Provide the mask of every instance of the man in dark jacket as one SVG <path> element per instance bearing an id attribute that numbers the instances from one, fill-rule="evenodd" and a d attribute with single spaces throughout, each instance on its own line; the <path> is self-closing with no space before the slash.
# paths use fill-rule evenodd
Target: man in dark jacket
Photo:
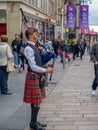
<path id="1" fill-rule="evenodd" d="M 96 93 L 96 91 L 98 84 L 98 43 L 95 43 L 92 48 L 91 51 L 91 59 L 94 63 L 94 66 L 95 76 L 92 86 L 92 91 L 93 89 L 92 94 L 93 95 L 97 94 Z"/>
<path id="2" fill-rule="evenodd" d="M 15 67 L 18 67 L 19 62 L 18 64 L 19 61 L 18 58 L 18 52 L 17 48 L 19 41 L 20 43 L 20 38 L 18 34 L 15 34 L 15 38 L 12 42 L 11 46 L 13 53 L 14 57 L 14 61 Z"/>
<path id="3" fill-rule="evenodd" d="M 67 51 L 68 52 L 66 45 L 66 42 L 64 38 L 62 41 L 61 39 L 60 47 L 61 53 L 60 56 L 62 64 L 63 62 L 63 51 L 65 55 Z M 65 58 L 65 57 L 64 56 L 64 58 Z"/>
<path id="4" fill-rule="evenodd" d="M 57 39 L 56 39 L 52 41 L 52 44 L 54 51 L 56 55 L 57 58 L 58 55 L 58 48 L 60 44 L 59 40 Z"/>

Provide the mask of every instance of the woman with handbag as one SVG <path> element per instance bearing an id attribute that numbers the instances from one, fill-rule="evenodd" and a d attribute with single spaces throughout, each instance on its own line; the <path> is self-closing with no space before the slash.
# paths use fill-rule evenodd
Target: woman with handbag
<path id="1" fill-rule="evenodd" d="M 38 39 L 38 30 L 34 28 L 28 28 L 25 33 L 25 35 L 28 41 L 27 40 L 26 46 L 24 50 L 24 55 L 27 61 L 28 68 L 27 71 L 25 83 L 24 96 L 24 102 L 32 104 L 31 105 L 31 116 L 30 127 L 34 130 L 45 130 L 46 124 L 43 124 L 37 121 L 37 116 L 40 108 L 40 104 L 45 97 L 46 97 L 45 92 L 44 84 L 42 88 L 42 86 L 40 86 L 40 79 L 44 72 L 45 73 L 49 73 L 53 72 L 53 68 L 52 67 L 44 68 L 43 68 L 42 64 L 41 57 L 40 53 L 37 47 L 36 48 L 36 43 Z"/>
<path id="2" fill-rule="evenodd" d="M 10 60 L 13 56 L 10 46 L 8 44 L 8 39 L 6 35 L 1 35 L 0 40 L 1 38 L 0 47 L 0 84 L 1 92 L 2 94 L 11 95 L 11 92 L 8 91 L 8 82 L 7 84 L 8 79 L 8 75 L 9 73 L 7 71 L 7 62 L 9 58 Z"/>

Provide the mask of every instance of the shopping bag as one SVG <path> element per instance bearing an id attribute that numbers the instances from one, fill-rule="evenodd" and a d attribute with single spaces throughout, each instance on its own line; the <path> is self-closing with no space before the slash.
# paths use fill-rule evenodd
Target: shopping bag
<path id="1" fill-rule="evenodd" d="M 12 60 L 8 60 L 7 63 L 7 72 L 11 72 L 15 71 L 14 64 Z"/>

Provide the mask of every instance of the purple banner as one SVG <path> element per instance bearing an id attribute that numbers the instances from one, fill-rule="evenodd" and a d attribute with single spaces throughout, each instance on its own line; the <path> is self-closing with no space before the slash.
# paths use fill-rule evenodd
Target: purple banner
<path id="1" fill-rule="evenodd" d="M 75 28 L 75 5 L 67 5 L 67 13 L 66 17 L 67 15 L 67 20 L 66 27 L 69 28 Z"/>
<path id="2" fill-rule="evenodd" d="M 89 25 L 88 20 L 88 5 L 81 5 L 80 8 L 80 28 L 88 28 Z"/>

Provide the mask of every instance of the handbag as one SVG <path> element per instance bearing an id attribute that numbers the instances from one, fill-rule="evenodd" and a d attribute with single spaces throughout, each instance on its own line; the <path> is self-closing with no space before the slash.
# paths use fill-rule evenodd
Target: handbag
<path id="1" fill-rule="evenodd" d="M 14 72 L 15 71 L 14 64 L 12 60 L 8 60 L 7 63 L 7 72 Z"/>

